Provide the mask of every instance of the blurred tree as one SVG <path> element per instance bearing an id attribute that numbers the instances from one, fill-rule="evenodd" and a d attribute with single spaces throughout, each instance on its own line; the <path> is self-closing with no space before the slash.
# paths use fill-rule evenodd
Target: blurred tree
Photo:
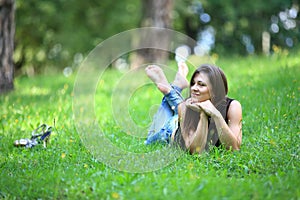
<path id="1" fill-rule="evenodd" d="M 141 27 L 152 27 L 159 28 L 155 30 L 157 31 L 150 32 L 146 34 L 148 35 L 141 36 L 141 43 L 143 43 L 143 46 L 150 46 L 152 45 L 161 47 L 163 49 L 168 49 L 169 43 L 169 37 L 163 29 L 166 28 L 170 29 L 172 27 L 172 23 L 171 14 L 173 10 L 173 0 L 142 0 L 142 12 Z M 167 60 L 168 56 L 168 52 L 162 50 L 156 49 L 147 48 L 149 49 L 142 49 L 137 51 L 137 55 L 132 63 L 132 67 L 140 66 L 142 63 L 155 62 L 163 62 Z M 161 33 L 158 29 L 161 28 Z"/>
<path id="2" fill-rule="evenodd" d="M 185 34 L 194 39 L 197 39 L 197 36 L 199 32 L 203 28 L 201 23 L 199 19 L 199 14 L 204 11 L 201 3 L 200 1 L 188 0 L 182 0 L 180 1 L 175 1 L 174 8 L 172 15 L 173 22 L 173 26 L 175 30 L 183 31 Z"/>
<path id="3" fill-rule="evenodd" d="M 203 5 L 208 13 L 212 15 L 211 25 L 216 29 L 216 51 L 223 53 L 227 52 L 240 54 L 243 52 L 245 53 L 253 51 L 260 52 L 262 51 L 262 33 L 265 31 L 269 31 L 271 16 L 276 15 L 281 11 L 289 8 L 293 5 L 293 1 L 271 0 L 267 1 L 255 0 L 244 0 L 246 1 L 232 0 L 223 1 L 215 0 L 211 0 L 209 1 L 203 1 Z"/>
<path id="4" fill-rule="evenodd" d="M 13 52 L 14 48 L 13 41 L 15 28 L 14 25 L 14 0 L 0 0 L 0 93 L 3 93 L 8 91 L 13 90 L 14 86 L 13 81 L 14 76 L 13 57 Z"/>
<path id="5" fill-rule="evenodd" d="M 28 73 L 34 73 L 46 67 L 50 67 L 63 68 L 67 66 L 76 66 L 88 52 L 105 39 L 113 35 L 126 30 L 137 27 L 140 19 L 140 0 L 129 0 L 121 1 L 117 3 L 110 0 L 89 0 L 85 1 L 77 0 L 44 0 L 42 1 L 30 0 L 16 2 L 16 41 L 15 39 L 16 48 L 14 58 L 17 70 L 21 68 Z"/>
<path id="6" fill-rule="evenodd" d="M 246 0 L 242 1 L 234 0 L 221 1 L 217 0 L 183 0 L 179 1 L 167 0 L 126 0 L 117 2 L 109 0 L 54 0 L 45 0 L 41 1 L 31 0 L 16 1 L 16 30 L 14 60 L 16 69 L 26 70 L 27 75 L 47 67 L 63 68 L 67 66 L 75 67 L 89 51 L 102 41 L 114 35 L 126 30 L 143 26 L 149 26 L 163 28 L 172 28 L 177 31 L 182 32 L 196 40 L 199 40 L 199 33 L 209 26 L 213 27 L 215 31 L 215 51 L 219 53 L 247 53 L 246 48 L 250 41 L 253 46 L 248 45 L 248 49 L 255 48 L 255 53 L 261 48 L 261 36 L 263 31 L 269 31 L 272 15 L 278 15 L 278 12 L 290 8 L 293 3 L 299 5 L 297 0 L 284 1 L 280 0 L 261 1 L 257 0 Z M 291 38 L 288 44 L 299 42 L 299 28 L 285 31 L 281 26 L 279 33 L 271 33 L 271 40 L 277 42 L 285 40 L 287 35 Z M 163 59 L 164 55 L 158 52 L 154 56 L 142 50 L 140 57 L 151 62 Z M 155 42 L 162 43 L 169 40 L 157 36 L 153 36 Z M 203 21 L 201 16 L 209 17 Z"/>
<path id="7" fill-rule="evenodd" d="M 233 0 L 222 1 L 216 0 L 183 0 L 175 2 L 175 10 L 173 15 L 174 21 L 174 29 L 181 31 L 198 41 L 199 37 L 199 33 L 209 26 L 213 27 L 215 31 L 215 46 L 214 51 L 218 53 L 230 53 L 245 54 L 253 51 L 257 52 L 261 52 L 262 48 L 262 33 L 265 31 L 270 32 L 271 19 L 273 15 L 277 16 L 279 12 L 289 9 L 294 5 L 299 8 L 299 2 L 295 0 L 284 1 L 280 0 L 261 1 L 259 0 L 243 0 L 245 1 Z M 272 40 L 281 45 L 285 45 L 283 42 L 279 43 L 279 40 L 283 40 L 288 36 L 294 39 L 295 43 L 299 40 L 299 29 L 287 30 L 282 28 L 279 34 L 272 34 Z"/>

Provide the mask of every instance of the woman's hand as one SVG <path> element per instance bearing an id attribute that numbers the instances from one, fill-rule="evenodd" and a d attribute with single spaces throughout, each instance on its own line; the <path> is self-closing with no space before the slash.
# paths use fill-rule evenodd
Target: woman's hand
<path id="1" fill-rule="evenodd" d="M 186 107 L 187 107 L 191 109 L 196 112 L 201 112 L 202 110 L 199 105 L 196 104 L 198 103 L 193 103 L 191 98 L 190 98 L 185 101 Z"/>
<path id="2" fill-rule="evenodd" d="M 206 113 L 206 115 L 213 117 L 218 116 L 220 113 L 212 103 L 210 100 L 208 100 L 201 102 L 195 104 L 198 106 L 198 107 Z"/>
<path id="3" fill-rule="evenodd" d="M 197 112 L 201 112 L 200 113 L 204 112 L 207 116 L 214 117 L 219 115 L 220 113 L 215 107 L 210 100 L 208 100 L 201 102 L 193 103 L 191 99 L 187 99 L 186 102 L 186 106 L 191 109 Z"/>

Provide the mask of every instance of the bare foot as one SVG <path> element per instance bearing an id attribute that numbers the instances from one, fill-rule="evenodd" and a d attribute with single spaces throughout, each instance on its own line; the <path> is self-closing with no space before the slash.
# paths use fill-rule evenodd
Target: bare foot
<path id="1" fill-rule="evenodd" d="M 178 70 L 176 74 L 175 78 L 173 82 L 173 84 L 177 86 L 182 89 L 187 88 L 189 85 L 189 83 L 186 77 L 188 73 L 188 65 L 187 67 L 186 63 L 182 62 L 180 63 L 178 63 Z"/>
<path id="2" fill-rule="evenodd" d="M 145 70 L 145 71 L 147 75 L 156 85 L 159 90 L 164 94 L 168 94 L 170 92 L 171 88 L 170 84 L 169 84 L 167 79 L 163 71 L 159 66 L 153 65 L 149 65 Z"/>

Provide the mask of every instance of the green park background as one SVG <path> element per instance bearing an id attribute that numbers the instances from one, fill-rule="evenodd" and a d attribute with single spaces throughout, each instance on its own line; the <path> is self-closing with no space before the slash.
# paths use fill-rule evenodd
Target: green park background
<path id="1" fill-rule="evenodd" d="M 0 199 L 294 199 L 300 199 L 300 166 L 299 157 L 300 143 L 299 110 L 300 38 L 299 1 L 272 0 L 268 1 L 252 0 L 239 1 L 235 0 L 222 1 L 214 0 L 126 0 L 122 1 L 100 0 L 37 0 L 18 1 L 5 0 L 0 2 L 0 16 L 6 5 L 14 5 L 13 70 L 13 90 L 0 93 Z M 109 166 L 86 147 L 76 129 L 73 109 L 74 85 L 80 65 L 95 47 L 113 36 L 128 30 L 155 25 L 159 12 L 169 17 L 162 28 L 168 28 L 184 34 L 209 47 L 205 55 L 200 55 L 191 46 L 191 53 L 187 61 L 190 70 L 207 59 L 223 69 L 229 80 L 229 96 L 240 101 L 243 107 L 243 143 L 240 151 L 232 152 L 219 148 L 214 148 L 200 155 L 183 155 L 170 164 L 154 171 L 134 173 Z M 124 56 L 120 59 L 122 66 L 113 61 L 101 78 L 95 92 L 96 112 L 96 122 L 100 124 L 107 139 L 118 148 L 137 153 L 162 151 L 166 146 L 159 144 L 144 146 L 144 138 L 134 137 L 124 131 L 122 126 L 116 122 L 112 110 L 112 98 L 117 83 L 130 69 L 130 56 Z M 148 84 L 135 92 L 128 102 L 128 112 L 137 126 L 147 127 L 151 123 L 152 106 L 160 102 L 161 96 L 153 84 Z M 41 144 L 31 148 L 14 147 L 14 141 L 21 138 L 29 138 L 36 127 L 44 123 L 54 127 L 46 149 Z M 172 69 L 176 69 L 175 55 L 170 55 L 166 63 Z M 4 56 L 0 53 L 1 64 L 0 71 L 5 71 L 3 63 Z M 0 47 L 4 50 L 6 42 L 1 42 Z M 204 35 L 206 30 L 211 33 L 208 38 Z M 2 33 L 0 41 L 5 41 Z M 111 152 L 107 156 L 116 156 Z"/>

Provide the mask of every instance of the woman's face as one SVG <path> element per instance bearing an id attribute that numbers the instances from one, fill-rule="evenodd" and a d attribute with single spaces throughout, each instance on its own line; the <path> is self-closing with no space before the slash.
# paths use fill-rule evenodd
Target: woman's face
<path id="1" fill-rule="evenodd" d="M 207 100 L 211 99 L 211 96 L 209 90 L 209 86 L 208 86 L 210 83 L 208 78 L 206 74 L 202 73 L 197 73 L 199 74 L 196 74 L 192 82 L 193 83 L 191 86 L 191 98 L 193 103 L 206 101 Z"/>

